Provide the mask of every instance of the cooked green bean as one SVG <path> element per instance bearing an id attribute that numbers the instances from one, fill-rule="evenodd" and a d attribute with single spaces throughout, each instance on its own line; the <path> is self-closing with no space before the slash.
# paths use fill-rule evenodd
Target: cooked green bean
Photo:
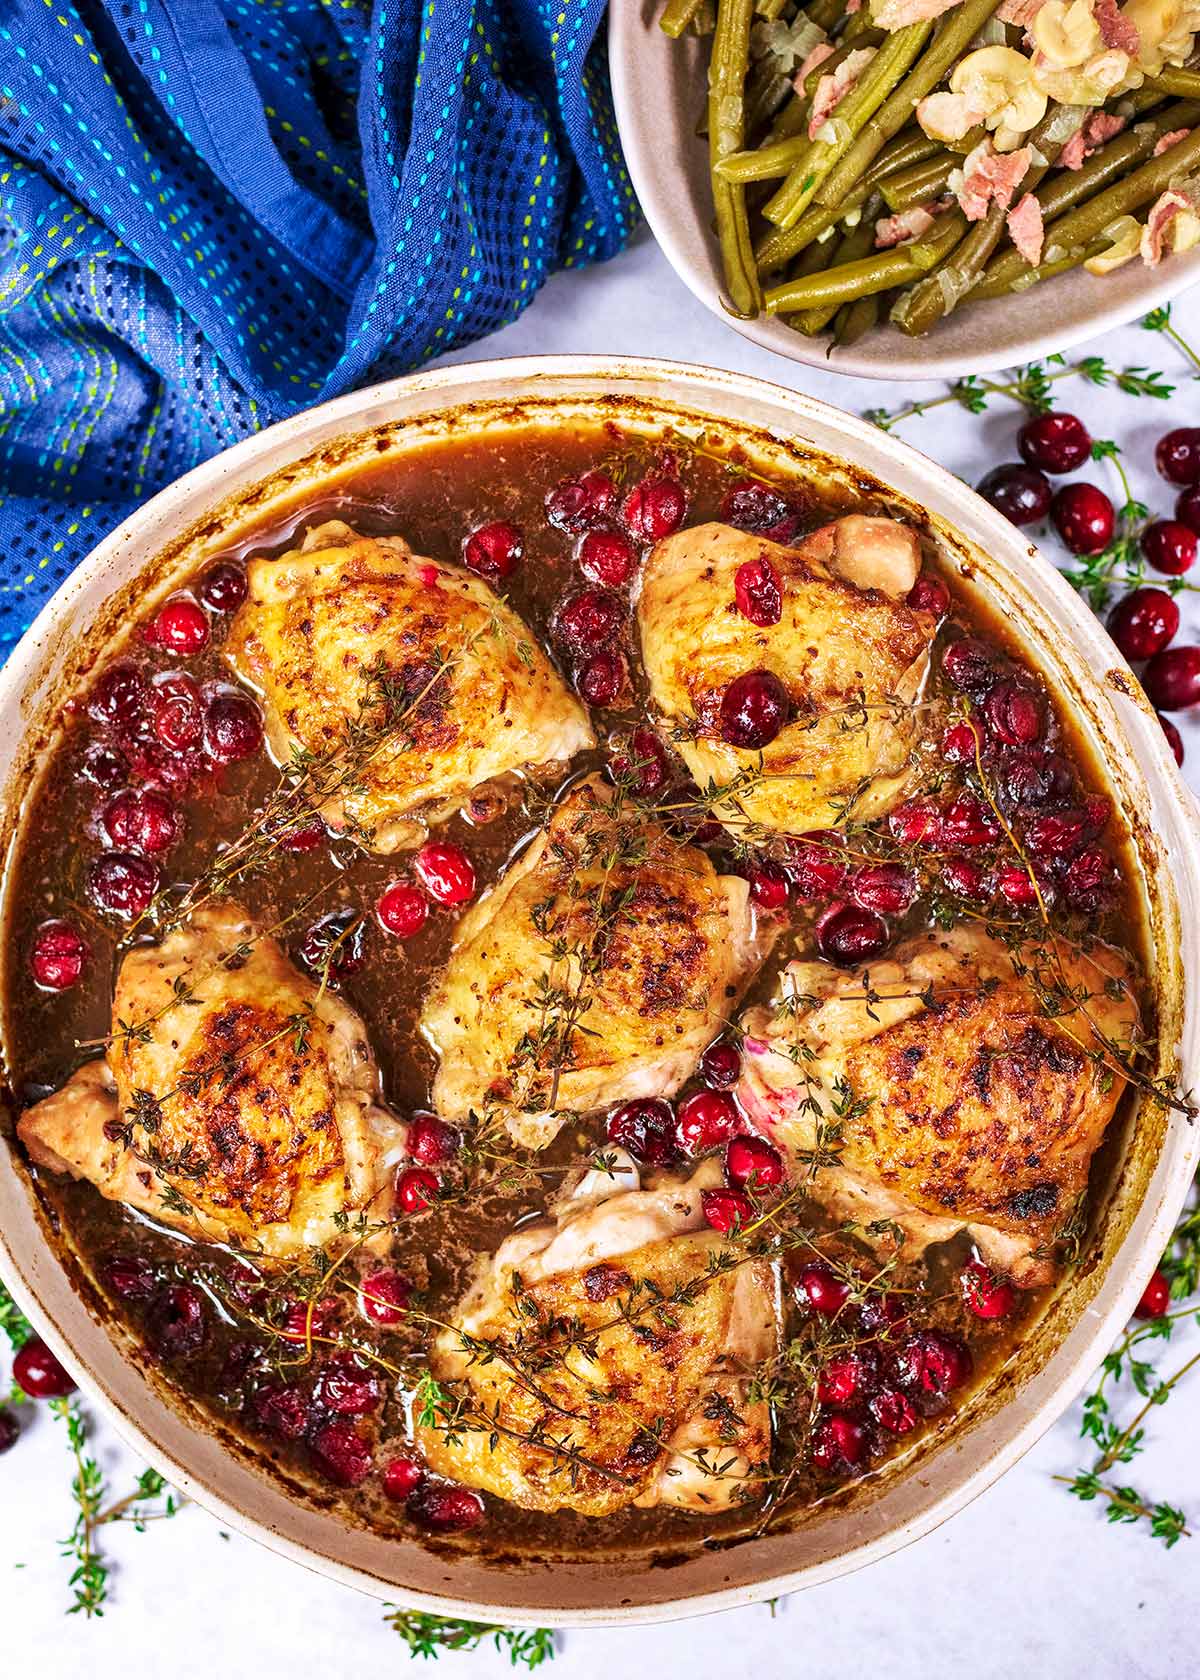
<path id="1" fill-rule="evenodd" d="M 834 326 L 834 343 L 839 347 L 849 347 L 866 335 L 878 322 L 880 306 L 880 297 L 873 294 L 840 307 Z"/>
<path id="2" fill-rule="evenodd" d="M 844 0 L 815 0 L 805 9 L 806 15 L 810 21 L 829 33 L 844 15 Z"/>
<path id="3" fill-rule="evenodd" d="M 673 38 L 679 38 L 693 21 L 704 0 L 668 0 L 660 19 L 660 27 L 664 33 Z"/>
<path id="4" fill-rule="evenodd" d="M 961 238 L 967 223 L 960 211 L 941 218 L 924 239 L 913 244 L 873 254 L 835 269 L 788 281 L 765 292 L 765 305 L 770 314 L 786 314 L 817 307 L 826 302 L 847 302 L 909 282 L 937 265 Z"/>
<path id="5" fill-rule="evenodd" d="M 889 175 L 880 185 L 883 197 L 891 213 L 898 213 L 937 198 L 945 192 L 949 175 L 952 171 L 961 167 L 961 160 L 958 156 L 944 152 L 909 168 Z"/>
<path id="6" fill-rule="evenodd" d="M 741 151 L 724 159 L 718 168 L 723 178 L 744 183 L 784 177 L 812 145 L 807 135 L 808 116 L 813 96 L 821 77 L 833 73 L 855 48 L 844 44 L 810 72 L 803 83 L 803 95 L 798 95 L 786 108 L 767 142 L 754 149 Z"/>
<path id="7" fill-rule="evenodd" d="M 1051 262 L 1043 262 L 1033 269 L 1022 260 L 1019 266 L 1021 271 L 1015 275 L 993 276 L 992 270 L 996 265 L 990 265 L 971 294 L 971 302 L 982 301 L 1023 291 L 1040 281 L 1081 266 L 1086 260 L 1104 253 L 1112 242 L 1105 238 L 1100 238 L 1085 246 L 1080 246 Z"/>
<path id="8" fill-rule="evenodd" d="M 879 197 L 873 193 L 863 206 L 857 224 L 842 235 L 827 272 L 835 272 L 840 268 L 865 257 L 872 251 L 874 244 L 874 222 L 880 207 Z M 827 326 L 839 307 L 837 303 L 826 302 L 817 307 L 801 312 L 787 323 L 796 326 L 806 336 L 815 336 Z"/>
<path id="9" fill-rule="evenodd" d="M 722 159 L 740 150 L 744 139 L 744 89 L 749 63 L 749 44 L 754 0 L 719 0 L 709 73 L 709 143 L 715 218 L 730 303 L 735 312 L 747 317 L 756 314 L 761 305 L 761 292 L 753 256 L 744 190 L 741 186 L 721 179 L 715 170 Z"/>
<path id="10" fill-rule="evenodd" d="M 1165 68 L 1155 80 L 1159 88 L 1171 95 L 1188 98 L 1200 98 L 1200 70 L 1186 68 Z"/>

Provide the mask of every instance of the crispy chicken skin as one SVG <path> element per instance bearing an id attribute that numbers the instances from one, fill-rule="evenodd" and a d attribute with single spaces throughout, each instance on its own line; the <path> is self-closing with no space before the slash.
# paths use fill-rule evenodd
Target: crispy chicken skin
<path id="1" fill-rule="evenodd" d="M 122 962 L 113 999 L 113 1040 L 107 1058 L 87 1063 L 58 1091 L 25 1112 L 17 1133 L 38 1166 L 90 1180 L 105 1197 L 131 1205 L 190 1235 L 231 1244 L 280 1260 L 316 1245 L 339 1246 L 337 1215 L 385 1212 L 391 1165 L 403 1151 L 405 1127 L 377 1102 L 377 1072 L 363 1024 L 350 1007 L 297 972 L 275 940 L 260 934 L 238 906 L 221 904 L 199 910 L 159 945 L 134 948 Z"/>
<path id="2" fill-rule="evenodd" d="M 247 569 L 249 592 L 232 625 L 225 651 L 236 673 L 264 697 L 268 740 L 277 761 L 288 762 L 297 748 L 328 756 L 362 720 L 377 730 L 382 716 L 377 672 L 386 671 L 390 702 L 404 716 L 320 808 L 331 828 L 352 827 L 373 850 L 387 853 L 422 841 L 426 823 L 443 820 L 465 805 L 474 789 L 514 771 L 562 763 L 595 742 L 587 716 L 516 615 L 478 576 L 415 554 L 400 536 L 362 537 L 335 520 L 310 530 L 300 547 L 275 560 L 253 559 Z"/>
<path id="3" fill-rule="evenodd" d="M 770 934 L 758 927 L 744 879 L 718 875 L 706 853 L 674 838 L 635 808 L 614 812 L 612 791 L 595 777 L 575 787 L 558 805 L 546 827 L 488 893 L 463 917 L 450 961 L 426 1000 L 420 1028 L 441 1059 L 432 1094 L 435 1110 L 451 1121 L 499 1110 L 516 1140 L 533 1148 L 549 1143 L 569 1114 L 628 1099 L 671 1094 L 681 1085 L 736 1003 L 766 950 Z"/>
<path id="4" fill-rule="evenodd" d="M 755 1259 L 707 1276 L 708 1263 L 728 1245 L 704 1223 L 700 1189 L 721 1179 L 717 1165 L 707 1161 L 687 1183 L 666 1176 L 653 1188 L 639 1189 L 637 1169 L 621 1151 L 610 1151 L 552 1218 L 523 1226 L 480 1263 L 475 1282 L 431 1350 L 431 1370 L 466 1406 L 454 1431 L 424 1426 L 417 1434 L 432 1469 L 530 1509 L 599 1516 L 630 1506 L 670 1505 L 699 1513 L 726 1508 L 751 1491 L 770 1450 L 769 1408 L 748 1398 L 749 1377 L 780 1345 L 781 1321 L 777 1281 L 769 1263 Z M 490 1344 L 491 1359 L 471 1358 L 459 1332 Z"/>
<path id="5" fill-rule="evenodd" d="M 922 694 L 936 620 L 904 603 L 921 566 L 916 532 L 892 520 L 850 514 L 785 547 L 716 522 L 683 530 L 656 545 L 646 562 L 638 610 L 642 653 L 653 703 L 671 726 L 682 726 L 678 748 L 698 784 L 724 786 L 759 763 L 759 752 L 731 747 L 719 735 L 720 698 L 731 680 L 754 669 L 768 669 L 783 682 L 794 718 L 761 752 L 765 778 L 715 810 L 736 831 L 747 820 L 775 831 L 798 833 L 829 826 L 845 813 L 864 820 L 883 814 L 901 799 L 909 783 L 906 771 L 918 730 L 908 706 Z M 742 615 L 735 602 L 735 578 L 740 566 L 766 559 L 774 569 L 782 592 L 781 621 L 761 628 Z"/>
<path id="6" fill-rule="evenodd" d="M 1085 1003 L 1052 1019 L 1039 1006 L 1031 981 L 1017 974 L 1003 946 L 980 930 L 920 935 L 869 967 L 869 1000 L 862 972 L 849 973 L 816 961 L 793 961 L 784 972 L 777 1004 L 745 1011 L 743 1076 L 737 1094 L 753 1127 L 788 1150 L 812 1149 L 817 1141 L 813 1097 L 828 1120 L 848 1106 L 838 1164 L 820 1167 L 810 1192 L 837 1214 L 864 1223 L 891 1220 L 902 1228 L 907 1258 L 967 1227 L 985 1259 L 1025 1287 L 1053 1280 L 1056 1268 L 1048 1255 L 1086 1187 L 1089 1164 L 1121 1095 L 1122 1084 L 1089 1058 L 1101 1045 L 1093 1026 L 1111 1043 L 1127 1047 L 1138 1025 L 1132 970 L 1124 954 L 1101 944 L 1085 955 L 1059 945 L 1065 981 Z"/>

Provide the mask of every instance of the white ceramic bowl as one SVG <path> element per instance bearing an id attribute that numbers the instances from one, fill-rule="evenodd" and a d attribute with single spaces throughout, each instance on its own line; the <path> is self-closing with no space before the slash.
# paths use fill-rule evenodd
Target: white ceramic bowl
<path id="1" fill-rule="evenodd" d="M 103 542 L 50 601 L 0 674 L 0 850 L 5 851 L 66 693 L 128 626 L 132 605 L 236 538 L 241 528 L 301 507 L 317 482 L 454 428 L 456 436 L 600 416 L 635 425 L 703 426 L 733 436 L 764 462 L 813 454 L 836 458 L 842 478 L 921 520 L 946 557 L 1023 634 L 1029 649 L 1104 759 L 1131 829 L 1149 907 L 1164 1062 L 1184 1087 L 1200 1085 L 1200 840 L 1188 796 L 1153 715 L 1104 632 L 1068 587 L 1007 522 L 958 480 L 904 444 L 828 406 L 751 378 L 665 362 L 587 358 L 539 358 L 469 365 L 387 383 L 325 405 L 245 441 L 167 488 Z M 1068 1405 L 1125 1322 L 1171 1230 L 1196 1167 L 1200 1128 L 1145 1105 L 1124 1129 L 1121 1168 L 1098 1213 L 1087 1264 L 1071 1274 L 1015 1360 L 956 1416 L 937 1443 L 848 1497 L 837 1496 L 791 1534 L 770 1535 L 683 1559 L 540 1558 L 508 1566 L 348 1526 L 325 1501 L 303 1498 L 264 1468 L 258 1457 L 169 1395 L 107 1324 L 47 1236 L 20 1156 L 0 1139 L 0 1272 L 31 1319 L 123 1436 L 174 1483 L 233 1527 L 337 1580 L 429 1610 L 476 1619 L 573 1625 L 664 1620 L 780 1595 L 872 1562 L 943 1521 L 1009 1467 Z"/>
<path id="2" fill-rule="evenodd" d="M 689 35 L 673 41 L 657 25 L 664 0 L 610 0 L 609 57 L 618 127 L 630 176 L 650 227 L 674 270 L 703 304 L 749 340 L 788 358 L 845 373 L 883 379 L 955 379 L 1029 362 L 1097 337 L 1174 298 L 1200 280 L 1200 250 L 1166 260 L 1153 270 L 1136 261 L 1102 278 L 1077 269 L 1016 296 L 962 306 L 923 339 L 909 339 L 892 326 L 879 326 L 852 347 L 831 350 L 829 337 L 808 338 L 765 313 L 753 320 L 738 319 L 724 305 L 720 255 L 712 224 L 707 143 L 695 134 L 707 89 L 708 41 Z"/>

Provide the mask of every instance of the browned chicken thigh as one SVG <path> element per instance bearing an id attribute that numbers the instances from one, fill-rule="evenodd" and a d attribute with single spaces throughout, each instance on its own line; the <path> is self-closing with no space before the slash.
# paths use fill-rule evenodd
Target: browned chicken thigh
<path id="1" fill-rule="evenodd" d="M 864 820 L 883 814 L 904 796 L 911 753 L 919 733 L 913 706 L 923 691 L 937 621 L 904 601 L 921 568 L 917 533 L 890 519 L 852 515 L 834 521 L 787 547 L 716 522 L 681 531 L 655 546 L 646 563 L 638 610 L 642 653 L 652 698 L 697 783 L 722 789 L 761 763 L 762 771 L 714 809 L 735 834 L 749 822 L 773 831 L 797 833 L 829 827 L 846 814 Z M 732 681 L 762 671 L 783 683 L 791 719 L 762 749 L 731 746 L 721 733 L 722 700 Z M 749 618 L 738 604 L 749 578 L 763 607 Z"/>
<path id="2" fill-rule="evenodd" d="M 818 1149 L 820 1128 L 840 1125 L 835 1163 L 821 1164 L 810 1180 L 811 1194 L 839 1215 L 859 1222 L 892 1221 L 903 1233 L 903 1253 L 910 1256 L 967 1228 L 985 1259 L 1025 1287 L 1054 1277 L 1053 1246 L 1068 1225 L 1086 1186 L 1090 1162 L 1123 1091 L 1123 1081 L 1093 1057 L 1107 1045 L 1127 1054 L 1139 1024 L 1131 966 L 1123 953 L 1099 943 L 1085 954 L 1059 941 L 1059 972 L 1040 976 L 1056 996 L 1043 1000 L 1033 979 L 1017 973 L 1004 947 L 985 933 L 967 927 L 910 939 L 865 971 L 847 972 L 818 961 L 794 961 L 785 969 L 776 1003 L 750 1008 L 743 1017 L 744 1061 L 738 1096 L 753 1127 L 793 1155 Z"/>
<path id="3" fill-rule="evenodd" d="M 400 536 L 364 537 L 335 520 L 309 531 L 300 547 L 274 560 L 252 560 L 247 569 L 249 592 L 232 625 L 225 652 L 236 672 L 263 695 L 271 751 L 282 764 L 301 754 L 316 755 L 322 765 L 318 809 L 331 828 L 352 830 L 371 849 L 386 853 L 422 841 L 427 823 L 441 821 L 466 804 L 473 791 L 510 773 L 563 763 L 594 740 L 587 716 L 515 613 L 479 578 L 462 568 L 416 555 Z"/>
<path id="4" fill-rule="evenodd" d="M 404 1151 L 405 1127 L 377 1101 L 377 1070 L 362 1022 L 348 1005 L 298 972 L 275 941 L 261 934 L 237 906 L 224 903 L 201 909 L 159 945 L 132 949 L 121 965 L 113 1001 L 113 1030 L 107 1057 L 83 1065 L 61 1089 L 24 1113 L 18 1134 L 38 1166 L 88 1179 L 109 1199 L 127 1203 L 188 1234 L 278 1258 L 342 1240 L 343 1216 L 386 1213 L 391 1167 Z"/>

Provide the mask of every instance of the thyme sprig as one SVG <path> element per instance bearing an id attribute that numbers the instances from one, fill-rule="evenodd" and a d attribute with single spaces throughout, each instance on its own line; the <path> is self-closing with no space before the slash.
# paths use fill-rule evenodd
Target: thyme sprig
<path id="1" fill-rule="evenodd" d="M 404 1641 L 410 1657 L 435 1658 L 443 1651 L 474 1651 L 485 1641 L 490 1640 L 497 1652 L 508 1654 L 511 1664 L 533 1670 L 556 1655 L 555 1636 L 551 1630 L 544 1628 L 526 1630 L 510 1628 L 497 1624 L 457 1620 L 387 1605 L 384 1620 Z"/>
<path id="2" fill-rule="evenodd" d="M 1099 355 L 1089 355 L 1069 364 L 1057 353 L 1043 362 L 1037 361 L 1018 367 L 1010 378 L 990 379 L 971 374 L 954 383 L 945 395 L 890 411 L 879 408 L 866 411 L 865 418 L 888 433 L 902 423 L 953 402 L 973 413 L 983 412 L 994 397 L 1012 400 L 1034 415 L 1049 412 L 1054 406 L 1053 386 L 1062 380 L 1077 377 L 1097 386 L 1112 385 L 1126 394 L 1168 400 L 1175 391 L 1160 372 L 1137 366 L 1117 369 Z"/>
<path id="3" fill-rule="evenodd" d="M 1170 304 L 1151 311 L 1144 317 L 1141 324 L 1145 330 L 1164 334 L 1180 351 L 1187 359 L 1200 376 L 1200 356 L 1192 346 L 1179 332 L 1172 322 L 1172 310 Z"/>

